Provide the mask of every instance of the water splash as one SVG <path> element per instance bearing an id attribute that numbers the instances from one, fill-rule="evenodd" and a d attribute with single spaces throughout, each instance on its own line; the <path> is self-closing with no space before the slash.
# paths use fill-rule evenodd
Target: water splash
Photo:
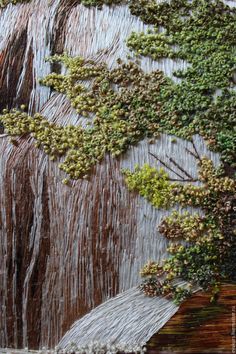
<path id="1" fill-rule="evenodd" d="M 57 348 L 66 350 L 68 353 L 73 345 L 79 352 L 87 353 L 92 353 L 110 352 L 115 353 L 119 351 L 128 353 L 137 352 L 143 352 L 143 348 L 152 335 L 158 331 L 177 311 L 178 307 L 168 300 L 164 298 L 148 298 L 144 295 L 136 288 L 132 288 L 99 306 L 81 319 L 77 321 L 65 335 L 59 343 Z"/>

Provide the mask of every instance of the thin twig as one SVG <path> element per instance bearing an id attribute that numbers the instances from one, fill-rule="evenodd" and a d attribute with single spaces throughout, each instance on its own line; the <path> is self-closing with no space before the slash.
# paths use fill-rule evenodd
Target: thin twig
<path id="1" fill-rule="evenodd" d="M 187 148 L 184 149 L 196 159 L 198 160 L 198 156 L 192 152 L 192 151 Z"/>
<path id="2" fill-rule="evenodd" d="M 170 167 L 164 162 L 161 160 L 155 155 L 149 151 L 147 152 L 158 161 L 167 169 L 175 174 L 180 178 L 181 178 L 182 182 L 184 179 L 184 178 Z"/>
<path id="3" fill-rule="evenodd" d="M 167 158 L 169 158 L 170 162 L 172 162 L 174 165 L 175 166 L 182 172 L 190 179 L 192 180 L 194 178 L 186 171 L 174 160 L 166 154 Z"/>
<path id="4" fill-rule="evenodd" d="M 202 160 L 193 141 L 191 141 L 191 143 L 195 152 L 195 153 L 190 150 L 187 148 L 185 148 L 186 151 L 192 155 L 195 159 L 199 161 L 200 164 L 202 164 Z"/>
<path id="5" fill-rule="evenodd" d="M 198 152 L 195 144 L 193 140 L 192 139 L 191 143 L 197 156 L 199 160 L 200 162 L 201 160 L 201 158 Z"/>
<path id="6" fill-rule="evenodd" d="M 8 134 L 0 134 L 0 138 L 8 137 Z"/>

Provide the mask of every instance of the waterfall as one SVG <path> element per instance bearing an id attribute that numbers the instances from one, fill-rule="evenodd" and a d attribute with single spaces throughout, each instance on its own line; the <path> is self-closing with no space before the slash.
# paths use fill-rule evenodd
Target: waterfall
<path id="1" fill-rule="evenodd" d="M 80 320 L 77 321 L 61 340 L 57 348 L 60 353 L 64 347 L 68 353 L 71 348 L 75 347 L 77 351 L 85 353 L 96 352 L 94 353 L 111 352 L 113 353 L 120 352 L 130 353 L 135 352 L 143 352 L 143 348 L 152 335 L 158 331 L 178 310 L 178 306 L 174 305 L 172 301 L 167 300 L 164 298 L 147 298 L 136 288 L 132 288 L 99 306 L 86 315 Z"/>
<path id="2" fill-rule="evenodd" d="M 128 191 L 121 172 L 122 168 L 134 168 L 135 164 L 150 163 L 153 167 L 159 164 L 148 154 L 149 144 L 145 139 L 117 160 L 107 155 L 103 162 L 95 167 L 90 179 L 74 181 L 71 188 L 60 183 L 65 175 L 58 167 L 58 161 L 52 162 L 42 151 L 35 148 L 33 139 L 28 137 L 18 138 L 18 146 L 10 145 L 8 136 L 0 136 L 0 280 L 0 302 L 2 310 L 0 314 L 0 347 L 54 348 L 57 343 L 63 348 L 67 348 L 72 340 L 80 347 L 86 347 L 92 342 L 100 340 L 100 345 L 109 340 L 113 349 L 120 349 L 124 344 L 132 347 L 141 346 L 170 319 L 178 309 L 171 301 L 161 298 L 152 299 L 145 297 L 135 288 L 139 282 L 139 269 L 150 259 L 159 260 L 166 256 L 167 240 L 157 232 L 156 226 L 169 211 L 157 210 L 142 198 Z M 63 95 L 51 93 L 49 89 L 39 85 L 38 79 L 50 73 L 50 65 L 43 60 L 58 49 L 62 49 L 73 55 L 82 55 L 87 58 L 93 58 L 98 62 L 105 61 L 112 69 L 119 57 L 124 58 L 129 52 L 124 41 L 132 31 L 144 31 L 148 27 L 131 14 L 126 6 L 104 7 L 102 11 L 95 9 L 86 9 L 81 5 L 71 6 L 60 0 L 34 0 L 26 4 L 10 5 L 0 11 L 0 59 L 1 71 L 5 73 L 0 77 L 2 104 L 17 105 L 27 102 L 30 112 L 40 111 L 49 120 L 59 124 L 85 124 L 85 120 L 77 116 Z M 173 144 L 170 136 L 163 135 L 151 147 L 151 151 L 167 162 L 169 155 L 196 177 L 197 171 L 196 162 L 186 150 L 190 143 L 179 139 Z M 140 66 L 147 72 L 159 68 L 168 76 L 179 67 L 185 67 L 185 62 L 169 60 L 157 62 L 143 58 Z M 199 153 L 209 156 L 215 164 L 219 164 L 219 156 L 209 151 L 200 137 L 195 135 L 195 143 Z M 11 101 L 7 102 L 2 92 L 13 92 Z M 18 54 L 18 64 L 11 59 Z M 58 46 L 52 41 L 58 37 Z"/>

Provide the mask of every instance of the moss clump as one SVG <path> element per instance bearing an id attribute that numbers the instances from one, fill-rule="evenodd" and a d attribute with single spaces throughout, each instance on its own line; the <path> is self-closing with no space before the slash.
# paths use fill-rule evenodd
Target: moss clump
<path id="1" fill-rule="evenodd" d="M 192 215 L 188 213 L 180 214 L 176 211 L 162 221 L 158 230 L 171 241 L 168 249 L 170 256 L 161 264 L 153 262 L 147 264 L 141 272 L 142 276 L 146 278 L 140 288 L 149 296 L 164 294 L 172 296 L 177 303 L 190 295 L 192 286 L 197 285 L 206 290 L 211 289 L 214 296 L 218 289 L 221 281 L 236 281 L 235 273 L 236 241 L 235 236 L 236 232 L 234 223 L 236 203 L 236 180 L 223 175 L 221 170 L 214 168 L 212 161 L 203 157 L 199 162 L 199 180 L 203 185 L 198 187 L 191 185 L 168 182 L 168 175 L 162 171 L 157 171 L 146 165 L 141 168 L 136 168 L 134 172 L 125 171 L 126 181 L 130 189 L 135 189 L 155 206 L 164 208 L 178 204 L 185 206 L 201 207 L 205 215 Z M 189 282 L 190 288 L 181 288 L 173 286 L 173 279 L 180 278 Z M 186 240 L 188 244 L 181 244 L 179 240 Z M 159 184 L 155 181 L 159 178 Z M 163 184 L 163 174 L 165 183 Z"/>

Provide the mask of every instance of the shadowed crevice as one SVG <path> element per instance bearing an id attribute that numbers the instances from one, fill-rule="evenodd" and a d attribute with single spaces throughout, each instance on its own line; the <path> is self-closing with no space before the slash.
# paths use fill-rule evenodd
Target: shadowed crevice
<path id="1" fill-rule="evenodd" d="M 8 168 L 6 172 L 5 196 L 6 204 L 5 202 L 7 222 L 7 279 L 8 294 L 7 299 L 7 345 L 11 347 L 15 346 L 20 348 L 23 344 L 23 324 L 22 320 L 23 310 L 23 297 L 25 276 L 32 256 L 32 249 L 30 249 L 30 234 L 34 216 L 34 195 L 30 185 L 30 171 L 28 168 L 26 159 L 22 159 L 21 163 L 16 164 L 16 155 L 14 151 L 9 159 Z M 17 180 L 17 189 L 13 185 L 15 180 Z"/>
<path id="2" fill-rule="evenodd" d="M 24 29 L 20 34 L 16 34 L 13 39 L 9 42 L 7 46 L 0 54 L 0 111 L 5 108 L 9 109 L 23 103 L 27 105 L 28 104 L 33 84 L 32 69 L 33 53 L 31 48 L 28 53 L 28 56 L 26 66 L 26 74 L 22 85 L 17 98 L 17 87 L 22 71 L 23 71 L 27 44 L 27 29 Z"/>

